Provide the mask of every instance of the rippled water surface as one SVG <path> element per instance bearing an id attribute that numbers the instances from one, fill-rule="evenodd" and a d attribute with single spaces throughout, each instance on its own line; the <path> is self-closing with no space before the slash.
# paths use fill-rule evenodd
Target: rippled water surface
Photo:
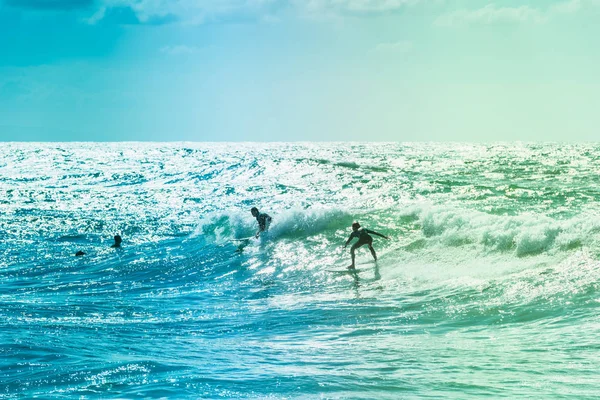
<path id="1" fill-rule="evenodd" d="M 600 391 L 600 145 L 454 144 L 214 144 L 108 143 L 67 144 L 3 143 L 0 152 L 0 398 L 46 397 L 61 398 L 357 398 L 594 398 Z M 367 248 L 357 250 L 358 274 L 334 273 L 349 265 L 349 253 L 342 250 L 353 221 L 392 237 L 390 241 L 375 237 L 374 246 L 380 258 L 375 264 Z M 257 231 L 249 209 L 254 205 L 274 218 L 269 232 L 258 240 L 238 241 Z M 115 233 L 123 236 L 123 248 L 110 248 Z M 87 253 L 83 258 L 73 256 L 78 249 Z"/>

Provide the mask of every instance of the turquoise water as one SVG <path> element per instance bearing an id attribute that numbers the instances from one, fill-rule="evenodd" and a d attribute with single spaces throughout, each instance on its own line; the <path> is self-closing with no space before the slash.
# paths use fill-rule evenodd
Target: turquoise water
<path id="1" fill-rule="evenodd" d="M 600 392 L 600 145 L 454 144 L 213 144 L 177 143 L 68 144 L 4 143 L 0 147 L 0 398 L 34 397 L 75 398 L 407 398 L 592 398 Z M 374 246 L 380 258 L 376 265 L 365 247 L 358 250 L 359 274 L 332 274 L 350 263 L 349 253 L 341 250 L 354 220 L 393 239 L 388 241 L 375 237 Z M 260 239 L 241 243 L 233 239 L 251 236 L 257 229 L 249 210 L 253 205 L 274 217 L 269 233 Z M 123 249 L 110 249 L 115 233 L 123 236 Z M 78 249 L 88 254 L 75 258 Z"/>

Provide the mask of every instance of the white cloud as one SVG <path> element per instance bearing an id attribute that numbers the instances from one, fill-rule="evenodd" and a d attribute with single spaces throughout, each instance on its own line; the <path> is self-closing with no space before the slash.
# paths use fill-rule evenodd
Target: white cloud
<path id="1" fill-rule="evenodd" d="M 106 7 L 100 7 L 93 15 L 88 18 L 85 19 L 85 22 L 92 25 L 102 20 L 105 16 L 106 11 Z"/>
<path id="2" fill-rule="evenodd" d="M 278 16 L 286 10 L 299 15 L 340 14 L 378 14 L 392 12 L 430 0 L 99 0 L 97 11 L 87 21 L 92 24 L 101 21 L 112 7 L 128 7 L 134 12 L 140 22 L 144 23 L 169 16 L 175 16 L 183 23 L 200 23 L 212 18 L 234 18 L 238 16 L 254 16 L 258 20 L 269 22 L 277 21 Z"/>
<path id="3" fill-rule="evenodd" d="M 470 10 L 462 9 L 442 16 L 436 19 L 435 25 L 442 26 L 454 26 L 478 24 L 509 23 L 522 23 L 527 22 L 540 23 L 546 21 L 546 15 L 539 10 L 528 6 L 512 7 L 498 7 L 492 4 L 490 4 L 482 8 L 474 10 Z"/>
<path id="4" fill-rule="evenodd" d="M 578 12 L 582 7 L 583 6 L 581 0 L 570 0 L 556 4 L 551 7 L 551 11 L 554 12 L 561 13 L 565 13 L 565 14 Z"/>
<path id="5" fill-rule="evenodd" d="M 217 17 L 230 16 L 237 14 L 254 14 L 260 17 L 270 13 L 270 10 L 286 4 L 290 0 L 101 0 L 100 2 L 104 8 L 119 7 L 127 7 L 134 11 L 139 21 L 143 23 L 170 16 L 173 16 L 184 22 L 200 23 L 209 18 Z"/>
<path id="6" fill-rule="evenodd" d="M 509 7 L 499 7 L 494 4 L 489 4 L 482 8 L 470 10 L 468 9 L 462 9 L 441 16 L 436 19 L 435 25 L 442 26 L 460 26 L 478 24 L 509 23 L 543 23 L 560 15 L 570 14 L 574 14 L 586 9 L 596 7 L 600 5 L 600 0 L 566 0 L 561 2 L 555 2 L 544 9 L 527 6 Z"/>
<path id="7" fill-rule="evenodd" d="M 446 0 L 97 0 L 96 12 L 88 19 L 88 23 L 95 23 L 105 18 L 111 8 L 120 7 L 129 7 L 141 23 L 151 23 L 163 19 L 170 21 L 176 20 L 187 24 L 198 24 L 210 20 L 245 18 L 252 17 L 257 21 L 270 22 L 276 21 L 286 13 L 308 16 L 345 16 L 378 15 L 395 12 L 420 5 L 426 6 L 430 8 L 442 5 L 447 8 L 453 3 Z M 600 0 L 557 0 L 553 3 L 540 8 L 526 5 L 518 6 L 500 6 L 492 3 L 475 9 L 468 8 L 458 9 L 437 18 L 434 24 L 442 26 L 451 26 L 475 24 L 510 23 L 539 23 L 547 21 L 552 15 L 561 14 L 576 13 L 587 7 L 600 5 Z"/>
<path id="8" fill-rule="evenodd" d="M 295 1 L 296 6 L 303 7 L 309 11 L 314 12 L 320 11 L 335 10 L 344 12 L 363 13 L 377 13 L 393 11 L 400 9 L 404 7 L 414 5 L 420 2 L 420 0 L 308 0 L 306 1 Z"/>
<path id="9" fill-rule="evenodd" d="M 386 53 L 405 54 L 409 52 L 413 49 L 413 42 L 401 40 L 403 41 L 384 43 L 377 44 L 373 50 L 374 52 L 381 53 Z"/>

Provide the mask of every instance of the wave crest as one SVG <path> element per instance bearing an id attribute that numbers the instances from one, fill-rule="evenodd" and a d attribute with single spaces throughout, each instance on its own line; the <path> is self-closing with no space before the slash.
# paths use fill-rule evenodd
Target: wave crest
<path id="1" fill-rule="evenodd" d="M 416 208 L 410 212 L 420 222 L 423 235 L 430 241 L 447 246 L 454 247 L 467 245 L 480 246 L 484 251 L 505 252 L 513 252 L 519 257 L 538 254 L 548 251 L 567 251 L 587 245 L 593 247 L 599 238 L 597 234 L 600 230 L 600 220 L 592 215 L 581 214 L 573 218 L 565 220 L 557 220 L 549 217 L 529 214 L 514 216 L 501 216 L 488 214 L 483 212 L 438 206 L 432 207 Z"/>

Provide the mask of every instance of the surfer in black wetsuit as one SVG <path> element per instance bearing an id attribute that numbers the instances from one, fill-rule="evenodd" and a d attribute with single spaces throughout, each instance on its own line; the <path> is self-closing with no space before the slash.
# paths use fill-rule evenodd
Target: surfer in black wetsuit
<path id="1" fill-rule="evenodd" d="M 120 235 L 115 235 L 114 238 L 115 243 L 110 247 L 114 248 L 120 248 L 121 246 L 122 239 Z"/>
<path id="2" fill-rule="evenodd" d="M 263 232 L 264 232 L 268 230 L 270 224 L 272 219 L 268 214 L 264 213 L 260 213 L 258 209 L 254 206 L 251 210 L 252 215 L 255 217 L 258 223 L 259 227 L 259 229 L 255 236 L 257 239 L 262 231 Z"/>
<path id="3" fill-rule="evenodd" d="M 358 242 L 352 245 L 350 253 L 351 253 L 352 264 L 347 269 L 355 269 L 355 250 L 363 245 L 367 244 L 372 255 L 376 262 L 377 257 L 374 249 L 372 245 L 373 239 L 370 234 L 376 235 L 389 240 L 389 237 L 373 231 L 364 228 L 360 229 L 360 225 L 358 222 L 354 222 L 352 225 L 353 232 L 351 233 L 349 239 L 345 242 L 344 248 L 346 248 L 350 241 L 354 238 L 358 238 Z"/>

